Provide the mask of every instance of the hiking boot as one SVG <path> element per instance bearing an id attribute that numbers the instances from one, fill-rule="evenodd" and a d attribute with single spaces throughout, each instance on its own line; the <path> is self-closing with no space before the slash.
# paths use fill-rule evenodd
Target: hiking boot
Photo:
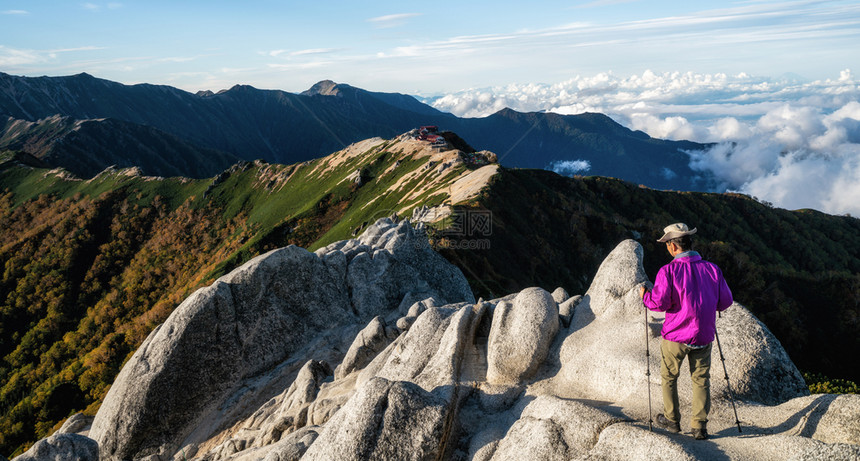
<path id="1" fill-rule="evenodd" d="M 657 414 L 655 422 L 658 426 L 671 432 L 678 433 L 681 431 L 679 422 L 673 422 L 669 420 L 662 414 Z"/>
<path id="2" fill-rule="evenodd" d="M 694 428 L 693 427 L 692 432 L 694 439 L 699 440 L 704 440 L 708 438 L 707 428 Z"/>

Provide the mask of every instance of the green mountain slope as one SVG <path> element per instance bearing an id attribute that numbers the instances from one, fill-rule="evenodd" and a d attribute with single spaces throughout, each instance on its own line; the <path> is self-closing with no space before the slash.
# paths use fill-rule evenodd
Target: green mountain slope
<path id="1" fill-rule="evenodd" d="M 405 136 L 393 141 L 370 139 L 325 158 L 294 165 L 272 165 L 260 162 L 239 164 L 210 180 L 140 177 L 134 169 L 109 170 L 85 182 L 61 171 L 34 168 L 34 158 L 10 152 L 0 155 L 0 294 L 0 384 L 0 454 L 18 453 L 74 411 L 95 411 L 120 367 L 153 328 L 164 320 L 189 293 L 260 253 L 291 244 L 314 248 L 348 237 L 369 222 L 394 213 L 407 216 L 415 206 L 438 205 L 448 198 L 447 191 L 456 189 L 464 201 L 481 187 L 481 179 L 498 168 L 481 155 L 431 147 L 428 143 Z"/>
<path id="2" fill-rule="evenodd" d="M 18 453 L 76 411 L 94 412 L 122 364 L 145 338 L 187 295 L 256 255 L 291 243 L 313 249 L 353 235 L 380 216 L 420 216 L 435 223 L 429 230 L 432 244 L 467 275 L 477 296 L 496 297 L 530 286 L 564 287 L 572 294 L 583 294 L 603 257 L 621 240 L 635 237 L 645 246 L 646 269 L 652 278 L 669 257 L 655 240 L 664 225 L 681 220 L 699 228 L 698 250 L 721 266 L 737 298 L 767 324 L 802 369 L 855 380 L 860 379 L 860 362 L 849 354 L 832 354 L 833 350 L 857 351 L 860 309 L 860 220 L 808 211 L 777 210 L 741 195 L 665 192 L 603 177 L 566 178 L 543 170 L 504 169 L 490 162 L 495 155 L 472 152 L 463 141 L 448 133 L 449 141 L 464 151 L 433 148 L 406 135 L 391 140 L 369 139 L 322 159 L 291 165 L 240 163 L 212 179 L 154 178 L 137 175 L 134 170 L 109 170 L 86 182 L 40 166 L 38 160 L 20 153 L 0 153 L 0 357 L 0 454 Z"/>

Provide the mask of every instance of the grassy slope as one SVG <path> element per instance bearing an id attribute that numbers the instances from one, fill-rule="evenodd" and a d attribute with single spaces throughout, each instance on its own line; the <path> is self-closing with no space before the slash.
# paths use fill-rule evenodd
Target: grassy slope
<path id="1" fill-rule="evenodd" d="M 0 284 L 0 328 L 5 335 L 0 343 L 0 383 L 0 454 L 21 453 L 29 444 L 48 433 L 69 414 L 86 409 L 93 414 L 120 367 L 151 330 L 166 317 L 188 294 L 258 254 L 293 243 L 311 249 L 349 237 L 357 227 L 405 207 L 439 204 L 446 195 L 433 189 L 410 201 L 404 197 L 431 180 L 440 180 L 442 190 L 456 177 L 469 171 L 465 165 L 456 165 L 440 175 L 425 166 L 429 159 L 381 140 L 330 168 L 336 155 L 296 165 L 240 164 L 214 179 L 192 180 L 181 178 L 155 179 L 129 175 L 124 171 L 108 171 L 88 181 L 66 178 L 54 171 L 25 167 L 13 162 L 15 157 L 7 152 L 0 159 L 0 267 L 5 267 Z M 414 171 L 419 173 L 397 190 L 386 192 L 392 184 Z M 362 172 L 362 186 L 344 179 L 358 169 Z"/>

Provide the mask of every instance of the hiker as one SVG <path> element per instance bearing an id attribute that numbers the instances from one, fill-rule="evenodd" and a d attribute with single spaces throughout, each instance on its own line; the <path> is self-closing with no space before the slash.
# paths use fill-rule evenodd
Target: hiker
<path id="1" fill-rule="evenodd" d="M 664 228 L 664 235 L 657 241 L 665 243 L 668 251 L 674 259 L 660 269 L 650 293 L 644 286 L 640 287 L 640 294 L 647 309 L 666 313 L 661 333 L 661 371 L 664 412 L 656 417 L 657 425 L 675 433 L 680 432 L 680 414 L 677 381 L 684 358 L 688 357 L 692 383 L 692 412 L 691 427 L 695 439 L 702 440 L 707 438 L 707 418 L 710 411 L 710 382 L 711 344 L 715 339 L 717 311 L 723 311 L 733 303 L 732 294 L 718 266 L 702 259 L 699 253 L 692 251 L 692 235 L 696 233 L 696 227 L 691 230 L 683 223 L 675 223 Z"/>

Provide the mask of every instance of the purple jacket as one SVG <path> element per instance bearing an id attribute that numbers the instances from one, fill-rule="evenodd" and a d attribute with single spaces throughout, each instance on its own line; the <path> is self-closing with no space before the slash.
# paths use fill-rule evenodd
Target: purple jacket
<path id="1" fill-rule="evenodd" d="M 703 260 L 699 254 L 691 251 L 680 254 L 671 262 L 659 270 L 652 291 L 645 293 L 643 301 L 648 310 L 666 312 L 665 319 L 661 334 L 664 339 L 675 342 L 696 345 L 706 345 L 711 343 L 715 336 L 716 311 L 723 311 L 733 303 L 732 294 L 719 268 L 714 264 Z"/>

